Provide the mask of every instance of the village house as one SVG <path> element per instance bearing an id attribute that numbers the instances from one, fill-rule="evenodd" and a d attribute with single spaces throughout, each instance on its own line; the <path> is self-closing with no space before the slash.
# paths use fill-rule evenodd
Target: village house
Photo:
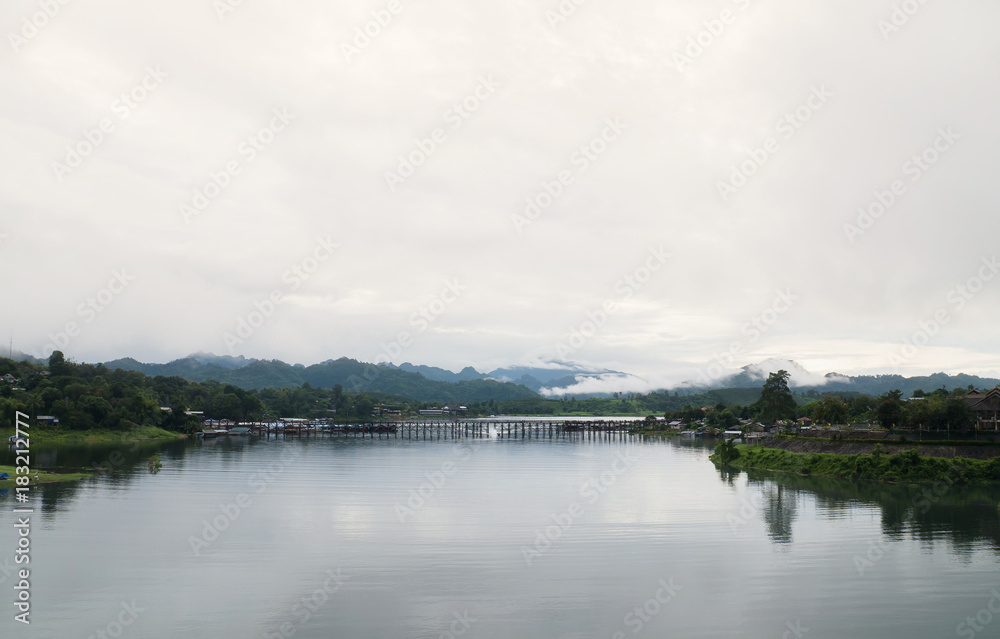
<path id="1" fill-rule="evenodd" d="M 976 430 L 1000 430 L 1000 386 L 988 391 L 972 391 L 966 395 L 966 400 L 976 415 L 977 419 Z"/>

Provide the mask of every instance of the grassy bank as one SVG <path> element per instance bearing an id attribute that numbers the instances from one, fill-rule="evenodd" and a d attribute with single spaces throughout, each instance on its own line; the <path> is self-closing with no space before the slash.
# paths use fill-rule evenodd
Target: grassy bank
<path id="1" fill-rule="evenodd" d="M 951 440 L 939 439 L 928 439 L 924 440 L 886 437 L 881 439 L 871 438 L 853 438 L 840 435 L 833 435 L 829 437 L 807 436 L 800 436 L 783 434 L 776 437 L 780 440 L 816 442 L 847 443 L 852 443 L 872 445 L 881 443 L 887 445 L 926 446 L 930 447 L 937 446 L 963 446 L 1000 447 L 1000 443 L 991 438 L 983 440 L 965 440 L 957 439 Z"/>
<path id="2" fill-rule="evenodd" d="M 915 450 L 908 450 L 891 455 L 881 454 L 877 451 L 869 455 L 843 455 L 824 453 L 794 453 L 774 448 L 754 447 L 741 445 L 734 447 L 740 454 L 727 465 L 736 469 L 757 469 L 793 473 L 804 476 L 830 477 L 839 479 L 866 480 L 899 483 L 929 483 L 942 482 L 968 484 L 980 484 L 1000 482 L 1000 457 L 989 461 L 982 461 L 958 457 L 951 459 L 923 457 Z M 717 452 L 710 458 L 719 465 L 721 460 Z"/>
<path id="3" fill-rule="evenodd" d="M 146 426 L 124 431 L 101 429 L 78 431 L 62 430 L 33 425 L 29 430 L 30 441 L 33 445 L 38 443 L 79 444 L 115 443 L 125 441 L 169 441 L 188 438 L 187 435 L 150 426 Z M 14 433 L 14 429 L 5 429 L 0 434 L 5 441 Z"/>
<path id="4" fill-rule="evenodd" d="M 90 476 L 88 473 L 55 473 L 44 471 L 37 471 L 37 478 L 33 469 L 28 475 L 31 479 L 31 485 L 59 482 L 74 481 Z M 0 474 L 7 473 L 12 478 L 9 480 L 0 480 L 0 489 L 8 489 L 16 487 L 16 480 L 15 467 L 0 465 Z"/>

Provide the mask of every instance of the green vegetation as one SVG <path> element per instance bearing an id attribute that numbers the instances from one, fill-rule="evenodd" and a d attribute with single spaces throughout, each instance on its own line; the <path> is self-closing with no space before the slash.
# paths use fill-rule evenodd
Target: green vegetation
<path id="1" fill-rule="evenodd" d="M 789 374 L 783 370 L 770 374 L 762 388 L 736 388 L 715 390 L 692 394 L 664 391 L 647 393 L 615 393 L 613 397 L 580 399 L 569 397 L 556 399 L 536 397 L 513 400 L 477 402 L 469 405 L 470 414 L 489 415 L 589 415 L 598 416 L 659 414 L 668 421 L 680 420 L 689 425 L 698 422 L 709 427 L 728 429 L 737 427 L 742 419 L 770 424 L 781 421 L 788 422 L 805 417 L 817 424 L 875 424 L 887 429 L 912 428 L 927 430 L 969 430 L 975 423 L 975 415 L 964 398 L 969 389 L 937 390 L 929 394 L 917 389 L 911 401 L 904 401 L 900 390 L 892 390 L 878 397 L 847 391 L 822 393 L 812 390 L 796 396 L 788 386 Z"/>
<path id="2" fill-rule="evenodd" d="M 713 456 L 721 465 L 730 465 L 741 456 L 741 452 L 735 443 L 735 438 L 721 441 L 716 445 Z"/>
<path id="3" fill-rule="evenodd" d="M 573 396 L 558 398 L 548 398 L 536 397 L 513 400 L 476 402 L 468 404 L 471 413 L 481 415 L 549 415 L 568 416 L 669 415 L 679 412 L 699 418 L 706 416 L 701 409 L 693 406 L 743 405 L 755 402 L 760 396 L 760 388 L 733 388 L 707 391 L 702 393 L 683 395 L 677 392 L 657 391 L 646 394 L 636 393 L 615 393 L 610 397 L 577 398 Z"/>
<path id="4" fill-rule="evenodd" d="M 787 371 L 781 370 L 770 374 L 764 385 L 759 399 L 756 404 L 761 419 L 768 423 L 773 423 L 779 420 L 795 418 L 797 405 L 787 383 L 790 375 Z"/>
<path id="5" fill-rule="evenodd" d="M 898 438 L 888 438 L 880 441 L 890 444 L 904 444 L 909 446 L 935 447 L 960 445 L 964 447 L 999 447 L 1000 443 L 992 431 L 981 431 L 980 436 L 984 439 L 976 440 L 914 439 L 904 437 Z M 812 442 L 834 442 L 844 444 L 857 444 L 870 445 L 880 440 L 867 438 L 853 438 L 843 432 L 833 432 L 829 438 L 780 434 L 776 435 L 776 439 Z M 877 446 L 883 445 L 878 442 Z"/>
<path id="6" fill-rule="evenodd" d="M 198 383 L 211 381 L 249 391 L 280 388 L 295 389 L 305 386 L 332 389 L 338 385 L 354 394 L 383 395 L 418 402 L 433 402 L 439 404 L 466 404 L 494 399 L 499 401 L 523 398 L 538 397 L 534 391 L 521 385 L 482 379 L 461 381 L 453 383 L 430 380 L 420 374 L 399 369 L 386 365 L 374 365 L 347 358 L 341 358 L 306 367 L 292 365 L 276 360 L 259 360 L 238 368 L 227 368 L 215 363 L 203 364 L 195 358 L 188 358 L 164 364 L 144 364 L 130 358 L 107 363 L 109 368 L 140 372 L 151 377 L 176 377 Z"/>
<path id="7" fill-rule="evenodd" d="M 74 481 L 90 476 L 86 473 L 56 473 L 45 471 L 38 471 L 32 470 L 28 476 L 31 481 L 31 485 L 60 482 Z M 0 480 L 0 489 L 10 489 L 16 487 L 16 467 L 0 465 L 0 474 L 6 473 L 12 478 L 9 480 Z"/>
<path id="8" fill-rule="evenodd" d="M 168 440 L 185 436 L 201 428 L 200 417 L 187 411 L 201 411 L 206 418 L 248 421 L 280 417 L 314 417 L 336 415 L 345 418 L 369 418 L 378 403 L 399 400 L 388 396 L 349 393 L 339 386 L 329 389 L 312 388 L 307 382 L 299 388 L 250 391 L 213 381 L 191 382 L 178 377 L 148 376 L 136 371 L 112 370 L 102 365 L 77 364 L 66 361 L 62 353 L 56 350 L 49 359 L 48 366 L 0 358 L 0 377 L 10 374 L 16 381 L 0 381 L 0 432 L 5 438 L 14 434 L 15 411 L 29 415 L 32 442 L 85 443 L 110 442 L 125 440 Z M 59 421 L 38 420 L 38 416 L 51 416 Z M 410 407 L 403 399 L 400 408 Z"/>
<path id="9" fill-rule="evenodd" d="M 156 455 L 152 455 L 148 460 L 147 464 L 149 472 L 152 474 L 157 474 L 162 469 L 163 465 L 161 459 Z"/>
<path id="10" fill-rule="evenodd" d="M 914 392 L 920 399 L 904 403 L 898 390 L 877 398 L 854 393 L 793 395 L 787 384 L 788 372 L 772 373 L 762 388 L 735 388 L 683 394 L 677 392 L 615 393 L 610 397 L 578 398 L 574 397 L 544 398 L 521 386 L 485 380 L 471 380 L 452 383 L 427 380 L 418 374 L 384 366 L 372 366 L 345 359 L 327 362 L 309 374 L 323 386 L 304 381 L 299 387 L 244 390 L 238 385 L 216 381 L 190 381 L 179 376 L 147 376 L 143 372 L 67 362 L 61 352 L 55 350 L 46 364 L 0 358 L 0 377 L 11 376 L 0 382 L 0 433 L 12 435 L 15 410 L 32 417 L 32 437 L 41 441 L 113 441 L 123 439 L 168 439 L 192 433 L 200 428 L 199 412 L 204 418 L 248 422 L 290 417 L 303 418 L 333 417 L 342 421 L 370 420 L 374 415 L 407 415 L 423 409 L 459 404 L 467 405 L 469 416 L 509 415 L 612 416 L 662 415 L 668 419 L 723 429 L 736 428 L 742 420 L 774 421 L 810 417 L 817 422 L 879 423 L 886 427 L 969 428 L 975 419 L 960 388 L 950 393 L 942 389 L 929 394 Z M 395 388 L 411 397 L 358 388 L 380 386 Z M 217 365 L 200 366 L 199 370 L 229 370 Z M 649 422 L 647 429 L 663 429 L 663 422 Z M 248 375 L 259 362 L 239 369 Z M 38 416 L 53 416 L 59 423 L 49 420 L 37 421 Z M 350 386 L 332 383 L 336 379 L 350 380 Z"/>
<path id="11" fill-rule="evenodd" d="M 927 430 L 967 430 L 975 424 L 975 415 L 964 398 L 970 389 L 957 388 L 949 392 L 942 388 L 928 394 L 917 388 L 909 401 L 904 401 L 900 390 L 892 390 L 878 397 L 846 392 L 820 394 L 811 391 L 808 403 L 800 409 L 801 416 L 807 416 L 817 423 L 839 424 L 856 423 L 873 423 L 887 429 L 906 427 Z"/>
<path id="12" fill-rule="evenodd" d="M 877 397 L 846 391 L 823 393 L 811 390 L 801 395 L 793 394 L 787 384 L 789 374 L 783 370 L 771 374 L 754 400 L 720 403 L 712 405 L 702 396 L 688 396 L 689 403 L 680 409 L 667 410 L 667 420 L 703 421 L 704 425 L 722 428 L 732 428 L 742 420 L 754 420 L 766 424 L 808 418 L 815 424 L 853 424 L 876 425 L 886 429 L 903 428 L 925 430 L 969 430 L 975 425 L 976 417 L 965 398 L 970 389 L 957 388 L 949 392 L 942 388 L 927 394 L 917 388 L 910 400 L 903 400 L 901 391 L 893 390 Z"/>
<path id="13" fill-rule="evenodd" d="M 142 426 L 129 430 L 111 430 L 104 428 L 96 428 L 89 430 L 71 430 L 54 427 L 32 424 L 29 434 L 30 440 L 33 444 L 43 443 L 48 444 L 96 444 L 113 443 L 125 441 L 166 441 L 186 438 L 188 434 L 165 430 L 154 426 Z M 5 439 L 15 433 L 14 428 L 0 428 L 0 435 Z"/>
<path id="14" fill-rule="evenodd" d="M 922 457 L 918 451 L 912 449 L 886 456 L 878 447 L 872 455 L 845 455 L 818 453 L 793 453 L 779 449 L 741 445 L 737 447 L 738 457 L 725 461 L 726 457 L 718 448 L 711 458 L 716 464 L 738 469 L 758 469 L 793 473 L 805 476 L 817 476 L 858 480 L 868 480 L 901 483 L 922 483 L 945 482 L 963 484 L 978 484 L 1000 482 L 1000 457 L 987 461 L 974 460 L 963 458 L 940 458 Z"/>

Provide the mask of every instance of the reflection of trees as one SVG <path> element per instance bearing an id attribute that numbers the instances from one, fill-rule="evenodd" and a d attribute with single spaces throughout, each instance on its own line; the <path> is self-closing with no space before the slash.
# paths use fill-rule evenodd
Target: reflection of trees
<path id="1" fill-rule="evenodd" d="M 730 487 L 735 487 L 735 482 L 740 474 L 740 471 L 733 470 L 729 467 L 721 466 L 718 469 L 721 480 Z"/>
<path id="2" fill-rule="evenodd" d="M 126 487 L 143 475 L 148 475 L 148 461 L 150 456 L 156 454 L 164 460 L 164 465 L 176 468 L 184 465 L 182 460 L 186 450 L 197 442 L 180 440 L 169 442 L 122 442 L 114 444 L 84 446 L 80 445 L 36 446 L 33 450 L 32 468 L 36 470 L 50 469 L 56 472 L 92 472 L 94 477 L 78 481 L 37 485 L 32 487 L 31 497 L 41 518 L 51 518 L 68 509 L 79 491 L 91 482 L 97 481 L 119 487 Z M 9 493 L 0 499 L 14 499 Z"/>
<path id="3" fill-rule="evenodd" d="M 68 510 L 81 486 L 81 481 L 40 485 L 32 488 L 32 497 L 40 503 L 40 511 L 43 519 L 54 519 L 56 514 Z"/>
<path id="4" fill-rule="evenodd" d="M 895 485 L 864 481 L 857 482 L 751 470 L 748 475 L 751 485 L 758 485 L 763 497 L 762 516 L 768 528 L 768 533 L 775 542 L 784 543 L 791 541 L 791 523 L 794 518 L 799 494 L 812 496 L 816 501 L 817 515 L 821 517 L 838 518 L 860 506 L 875 506 L 880 509 L 882 533 L 889 539 L 900 539 L 907 536 L 930 545 L 945 539 L 951 544 L 953 554 L 965 556 L 986 542 L 1000 555 L 1000 486 L 971 486 L 951 485 L 944 482 L 934 485 Z"/>
<path id="5" fill-rule="evenodd" d="M 797 514 L 798 491 L 786 488 L 780 484 L 768 482 L 761 487 L 762 491 L 763 503 L 761 509 L 769 537 L 776 543 L 792 543 L 792 524 Z"/>

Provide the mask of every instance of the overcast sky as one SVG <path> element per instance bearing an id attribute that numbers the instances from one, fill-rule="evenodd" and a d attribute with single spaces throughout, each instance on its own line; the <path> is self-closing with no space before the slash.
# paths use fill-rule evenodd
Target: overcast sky
<path id="1" fill-rule="evenodd" d="M 47 355 L 54 344 L 78 362 L 128 357 L 163 362 L 200 351 L 310 363 L 341 357 L 480 369 L 558 359 L 635 373 L 658 385 L 776 357 L 794 359 L 813 372 L 924 374 L 939 371 L 1000 375 L 997 159 L 1000 97 L 1000 4 L 985 0 L 943 2 L 738 0 L 465 2 L 338 2 L 257 0 L 145 2 L 10 0 L 0 11 L 0 212 L 0 261 L 3 265 L 4 326 L 13 331 L 14 349 Z"/>

